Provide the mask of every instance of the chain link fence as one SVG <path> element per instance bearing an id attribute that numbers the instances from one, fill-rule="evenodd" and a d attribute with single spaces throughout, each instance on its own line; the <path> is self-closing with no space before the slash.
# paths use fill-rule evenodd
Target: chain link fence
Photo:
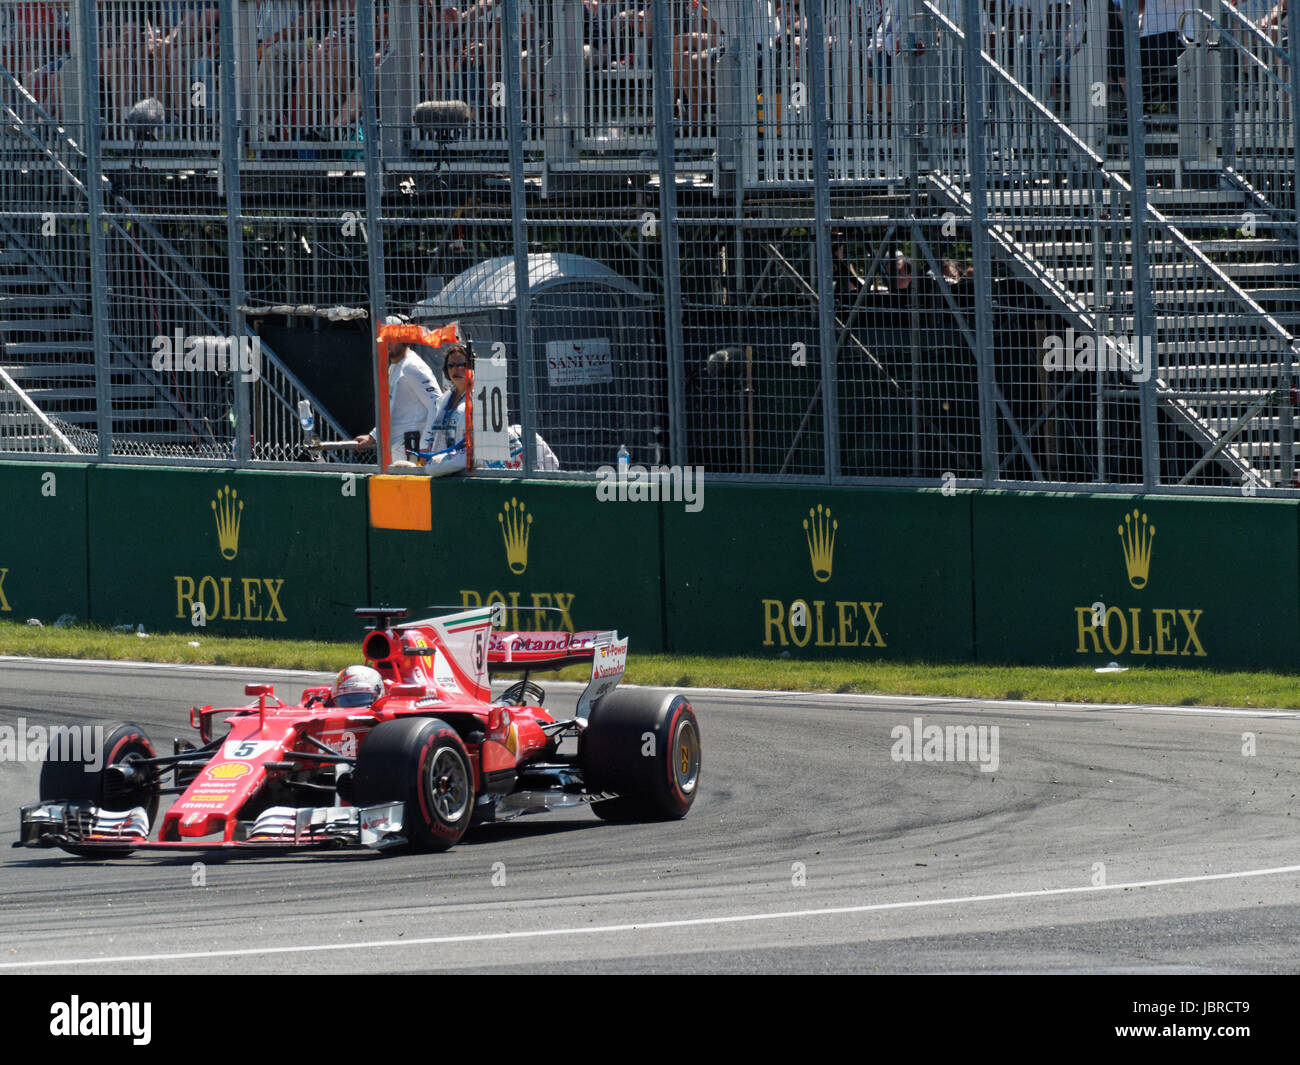
<path id="1" fill-rule="evenodd" d="M 0 455 L 231 465 L 370 464 L 375 452 L 341 447 L 377 424 L 375 326 L 395 314 L 432 327 L 455 321 L 478 355 L 506 361 L 509 423 L 546 441 L 561 470 L 541 471 L 525 448 L 528 476 L 590 475 L 617 462 L 702 467 L 711 476 L 770 480 L 1095 490 L 1295 492 L 1296 333 L 1300 330 L 1300 244 L 1295 235 L 1297 43 L 1284 4 L 1221 0 L 1116 5 L 1106 0 L 362 0 L 61 0 L 0 3 Z M 420 351 L 445 385 L 439 353 Z"/>

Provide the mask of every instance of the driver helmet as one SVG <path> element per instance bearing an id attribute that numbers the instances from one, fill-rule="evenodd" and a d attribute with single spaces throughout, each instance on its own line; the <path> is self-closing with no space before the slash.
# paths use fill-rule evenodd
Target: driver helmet
<path id="1" fill-rule="evenodd" d="M 375 669 L 362 665 L 353 665 L 340 671 L 333 686 L 332 693 L 334 705 L 342 707 L 368 707 L 384 692 L 383 679 Z"/>

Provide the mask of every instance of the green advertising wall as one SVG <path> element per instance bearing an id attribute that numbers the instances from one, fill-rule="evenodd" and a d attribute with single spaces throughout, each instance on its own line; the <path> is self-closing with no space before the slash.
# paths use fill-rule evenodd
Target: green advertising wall
<path id="1" fill-rule="evenodd" d="M 1296 667 L 1300 662 L 1299 502 L 1283 501 L 1106 496 L 1070 497 L 993 493 L 973 497 L 977 658 L 986 661 L 1087 665 L 1172 666 L 1195 668 Z"/>
<path id="2" fill-rule="evenodd" d="M 20 621 L 35 617 L 47 623 L 66 613 L 85 621 L 88 615 L 87 528 L 87 469 L 84 465 L 24 463 L 0 465 L 0 619 Z"/>
<path id="3" fill-rule="evenodd" d="M 531 630 L 615 628 L 632 639 L 632 648 L 646 651 L 663 650 L 660 506 L 652 502 L 599 502 L 594 483 L 575 484 L 447 477 L 431 481 L 432 531 L 371 529 L 372 599 L 407 607 L 418 617 L 434 605 L 455 606 L 503 602 L 508 610 L 507 627 Z"/>
<path id="4" fill-rule="evenodd" d="M 709 484 L 695 512 L 682 503 L 599 501 L 595 484 L 452 478 L 428 482 L 432 530 L 371 529 L 366 478 L 345 474 L 193 470 L 28 462 L 0 464 L 0 619 L 51 621 L 65 613 L 107 625 L 144 624 L 148 631 L 187 631 L 302 638 L 359 636 L 356 605 L 404 605 L 415 614 L 501 601 L 511 629 L 620 629 L 639 650 L 768 656 L 971 660 L 1055 664 L 1289 669 L 1300 659 L 1300 501 L 985 493 Z"/>
<path id="5" fill-rule="evenodd" d="M 144 624 L 147 630 L 256 635 L 270 638 L 360 635 L 363 626 L 351 615 L 354 607 L 367 601 L 367 508 L 364 476 L 95 466 L 89 470 L 88 497 L 91 620 L 105 624 Z"/>
<path id="6" fill-rule="evenodd" d="M 970 534 L 970 496 L 908 491 L 814 488 L 762 488 L 709 484 L 701 511 L 689 513 L 679 504 L 663 504 L 668 633 L 672 651 L 800 657 L 969 659 L 973 648 Z"/>

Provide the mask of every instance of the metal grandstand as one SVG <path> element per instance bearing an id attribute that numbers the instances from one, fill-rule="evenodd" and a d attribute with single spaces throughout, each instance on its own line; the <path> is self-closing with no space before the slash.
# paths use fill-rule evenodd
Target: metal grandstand
<path id="1" fill-rule="evenodd" d="M 485 262 L 514 263 L 513 300 L 491 320 L 511 364 L 511 420 L 529 431 L 581 410 L 558 452 L 564 476 L 590 474 L 616 439 L 635 443 L 633 461 L 701 465 L 713 476 L 744 479 L 1102 490 L 1294 493 L 1300 274 L 1296 211 L 1298 48 L 1284 6 L 1248 0 L 1184 0 L 1117 6 L 1106 0 L 498 0 L 439 4 L 405 0 L 0 1 L 0 456 L 260 466 L 365 458 L 309 448 L 299 409 L 310 408 L 318 435 L 346 440 L 374 425 L 374 323 L 429 303 Z M 566 289 L 565 302 L 531 297 L 528 264 L 545 255 L 582 255 L 647 297 L 633 328 L 615 324 L 599 290 Z M 609 370 L 558 373 L 549 358 L 568 341 L 609 345 Z"/>

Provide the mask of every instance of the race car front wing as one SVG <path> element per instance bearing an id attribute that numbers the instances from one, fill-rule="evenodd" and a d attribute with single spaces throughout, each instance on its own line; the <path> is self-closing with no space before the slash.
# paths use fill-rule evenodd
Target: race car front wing
<path id="1" fill-rule="evenodd" d="M 198 838 L 179 840 L 149 841 L 150 827 L 146 811 L 139 807 L 126 811 L 107 811 L 85 802 L 40 802 L 21 806 L 19 837 L 13 847 L 45 847 L 68 846 L 104 850 L 255 847 L 358 846 L 381 848 L 406 842 L 402 833 L 404 803 L 396 802 L 364 807 L 272 807 L 262 812 L 255 820 L 238 822 L 233 841 Z"/>

